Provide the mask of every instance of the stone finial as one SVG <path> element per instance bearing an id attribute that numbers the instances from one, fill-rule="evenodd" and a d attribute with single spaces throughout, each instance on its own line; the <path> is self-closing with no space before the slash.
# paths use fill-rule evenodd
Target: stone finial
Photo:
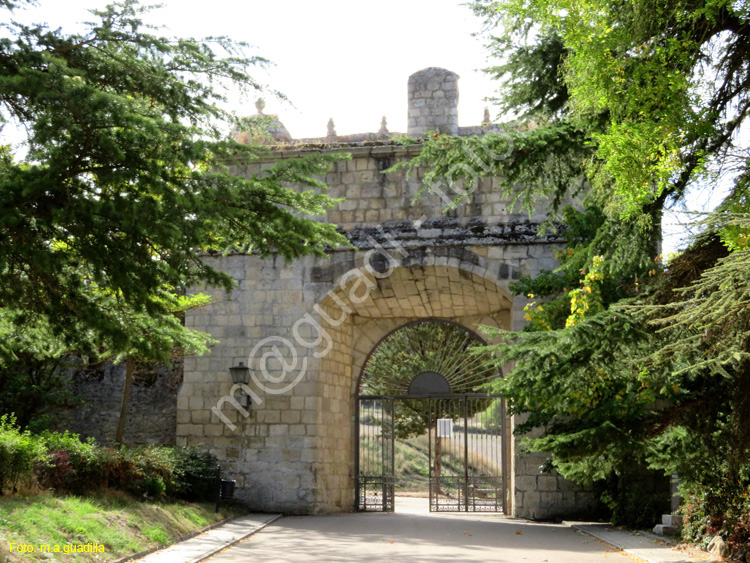
<path id="1" fill-rule="evenodd" d="M 261 98 L 260 98 L 256 100 L 255 105 L 257 112 L 258 115 L 264 115 L 263 110 L 265 106 L 265 101 Z"/>
<path id="2" fill-rule="evenodd" d="M 337 136 L 333 119 L 331 118 L 330 118 L 327 125 L 327 136 L 330 137 L 335 137 Z"/>
<path id="3" fill-rule="evenodd" d="M 490 113 L 488 108 L 485 108 L 482 123 L 482 127 L 486 127 L 492 124 L 491 122 Z"/>
<path id="4" fill-rule="evenodd" d="M 383 116 L 381 120 L 381 123 L 380 128 L 378 132 L 380 135 L 388 135 L 389 133 L 387 126 L 387 121 L 385 116 Z"/>

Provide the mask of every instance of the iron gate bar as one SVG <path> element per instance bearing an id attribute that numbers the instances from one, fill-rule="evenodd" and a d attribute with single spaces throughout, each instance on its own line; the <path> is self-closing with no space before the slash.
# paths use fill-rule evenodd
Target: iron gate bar
<path id="1" fill-rule="evenodd" d="M 427 479 L 427 500 L 430 512 L 432 512 L 432 438 L 429 436 L 432 431 L 432 399 L 427 399 Z M 437 418 L 435 418 L 435 432 L 437 432 Z"/>
<path id="2" fill-rule="evenodd" d="M 466 492 L 464 496 L 465 504 L 465 511 L 469 512 L 469 497 L 468 493 L 469 473 L 468 443 L 468 397 L 463 397 L 464 415 L 464 472 Z"/>
<path id="3" fill-rule="evenodd" d="M 367 509 L 362 506 L 362 482 L 361 459 L 361 412 L 363 401 L 358 399 L 356 406 L 355 420 L 356 428 L 356 448 L 355 473 L 356 507 L 357 510 Z"/>
<path id="4" fill-rule="evenodd" d="M 507 441 L 508 441 L 506 422 L 506 405 L 504 400 L 500 401 L 501 420 L 502 422 L 500 430 L 502 434 L 500 443 L 501 447 L 501 465 L 502 489 L 503 493 L 502 500 L 502 509 L 504 514 L 508 513 L 507 507 L 508 493 L 507 479 L 508 473 L 508 461 L 507 457 L 508 447 Z"/>
<path id="5" fill-rule="evenodd" d="M 391 448 L 390 467 L 390 487 L 389 491 L 390 495 L 390 510 L 391 512 L 395 511 L 395 439 L 396 441 L 395 432 L 395 400 L 391 400 L 390 403 L 391 410 L 390 417 L 390 444 Z M 385 490 L 385 478 L 384 481 L 384 500 L 386 495 Z"/>
<path id="6" fill-rule="evenodd" d="M 457 394 L 452 397 L 440 397 L 431 402 L 429 413 L 435 408 L 435 416 L 442 416 L 439 412 L 441 404 L 446 403 L 445 409 L 448 417 L 452 414 L 464 419 L 463 431 L 448 440 L 445 450 L 449 453 L 463 450 L 462 461 L 463 471 L 457 475 L 441 465 L 440 475 L 435 471 L 431 471 L 430 504 L 430 511 L 477 511 L 506 512 L 506 492 L 502 473 L 504 466 L 506 440 L 504 438 L 505 421 L 502 409 L 493 416 L 472 401 L 490 401 L 487 407 L 492 405 L 492 399 L 503 399 L 500 394 L 473 394 L 473 399 L 468 395 Z M 431 457 L 430 470 L 439 463 L 437 459 L 439 452 L 433 453 L 429 449 Z M 432 447 L 432 440 L 438 441 L 437 430 L 430 429 L 428 436 Z M 475 408 L 478 412 L 469 419 L 469 410 Z M 469 432 L 469 424 L 478 428 Z M 464 440 L 463 448 L 460 448 L 460 439 Z M 434 426 L 434 420 L 430 419 L 430 426 Z M 470 449 L 469 440 L 474 444 Z M 497 407 L 503 406 L 501 401 Z"/>

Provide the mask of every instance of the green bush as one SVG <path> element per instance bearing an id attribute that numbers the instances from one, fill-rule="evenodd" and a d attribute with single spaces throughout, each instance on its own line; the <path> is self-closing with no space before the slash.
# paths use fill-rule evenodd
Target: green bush
<path id="1" fill-rule="evenodd" d="M 46 447 L 49 458 L 49 464 L 38 466 L 37 473 L 40 483 L 44 486 L 75 493 L 79 493 L 106 486 L 105 458 L 101 457 L 102 449 L 97 446 L 92 438 L 82 442 L 78 435 L 66 431 L 62 433 L 44 432 L 40 437 Z"/>
<path id="2" fill-rule="evenodd" d="M 92 438 L 83 442 L 78 435 L 67 432 L 45 432 L 37 437 L 27 431 L 21 432 L 13 418 L 4 414 L 0 419 L 0 490 L 14 486 L 18 480 L 37 480 L 41 486 L 59 491 L 79 494 L 105 487 L 122 490 L 138 496 L 157 499 L 165 495 L 192 500 L 214 500 L 217 491 L 216 474 L 217 460 L 215 456 L 194 448 L 155 447 L 114 449 L 98 447 Z"/>
<path id="3" fill-rule="evenodd" d="M 195 448 L 149 447 L 140 449 L 123 448 L 119 450 L 104 450 L 106 460 L 104 469 L 107 479 L 108 486 L 127 491 L 137 496 L 157 498 L 164 494 L 189 500 L 212 500 L 216 493 L 216 473 L 217 459 L 209 453 L 200 451 Z"/>
<path id="4" fill-rule="evenodd" d="M 188 500 L 213 500 L 216 495 L 216 484 L 218 459 L 208 452 L 202 452 L 196 448 L 184 447 L 173 450 L 180 473 L 174 484 L 175 488 L 170 491 L 168 486 L 168 494 L 173 494 Z"/>
<path id="5" fill-rule="evenodd" d="M 125 490 L 124 484 L 127 484 L 131 480 L 135 470 L 134 466 L 130 460 L 125 458 L 120 450 L 113 448 L 96 447 L 96 465 L 94 466 L 99 474 L 101 486 L 121 490 Z"/>
<path id="6" fill-rule="evenodd" d="M 138 496 L 145 495 L 152 498 L 161 496 L 167 489 L 167 483 L 171 491 L 174 487 L 173 485 L 179 473 L 172 447 L 150 447 L 142 449 L 136 449 L 124 448 L 120 450 L 121 462 L 118 471 L 119 487 Z"/>
<path id="7" fill-rule="evenodd" d="M 714 536 L 721 535 L 733 550 L 750 544 L 750 478 L 734 480 L 727 478 L 710 485 L 684 485 L 680 488 L 683 499 L 681 510 L 684 517 L 683 538 L 688 541 L 696 543 L 705 548 Z"/>
<path id="8" fill-rule="evenodd" d="M 152 476 L 147 478 L 144 485 L 145 493 L 149 497 L 155 500 L 157 500 L 163 496 L 165 492 L 166 488 L 164 481 L 160 476 Z"/>
<path id="9" fill-rule="evenodd" d="M 43 440 L 32 435 L 27 431 L 22 432 L 16 423 L 16 419 L 12 416 L 5 414 L 0 417 L 0 495 L 4 489 L 15 487 L 19 481 L 32 481 L 34 477 L 34 466 L 40 462 L 46 463 L 47 456 Z"/>

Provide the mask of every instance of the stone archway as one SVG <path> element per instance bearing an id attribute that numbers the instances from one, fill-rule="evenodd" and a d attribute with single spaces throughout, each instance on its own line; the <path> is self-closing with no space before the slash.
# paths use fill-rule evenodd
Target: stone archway
<path id="1" fill-rule="evenodd" d="M 414 263 L 374 272 L 362 261 L 362 267 L 345 273 L 340 277 L 337 288 L 320 301 L 316 307 L 321 323 L 332 337 L 320 346 L 327 349 L 320 361 L 317 394 L 317 402 L 326 415 L 320 418 L 317 429 L 318 451 L 316 485 L 321 506 L 336 506 L 352 508 L 355 487 L 356 429 L 353 423 L 359 377 L 367 357 L 380 340 L 393 330 L 409 322 L 431 318 L 451 321 L 473 330 L 479 325 L 510 329 L 512 301 L 510 294 L 479 265 L 446 260 L 437 262 L 433 259 L 428 263 Z"/>
<path id="2" fill-rule="evenodd" d="M 473 264 L 451 263 L 447 260 L 442 263 L 417 264 L 395 268 L 390 276 L 374 280 L 378 285 L 369 292 L 367 300 L 362 303 L 354 303 L 345 295 L 352 287 L 352 283 L 347 284 L 322 301 L 321 305 L 332 310 L 341 309 L 341 305 L 336 303 L 336 297 L 352 309 L 352 348 L 351 364 L 353 373 L 359 374 L 370 351 L 384 336 L 406 322 L 429 318 L 453 320 L 471 328 L 481 325 L 510 329 L 513 300 L 508 290 L 504 288 L 501 281 L 487 276 L 487 270 Z M 356 382 L 352 381 L 351 396 L 356 393 Z"/>

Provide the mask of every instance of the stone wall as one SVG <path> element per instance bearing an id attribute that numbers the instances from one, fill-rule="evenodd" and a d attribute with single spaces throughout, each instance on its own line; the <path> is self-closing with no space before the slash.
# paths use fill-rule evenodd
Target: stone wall
<path id="1" fill-rule="evenodd" d="M 474 201 L 446 216 L 440 196 L 429 196 L 412 206 L 408 205 L 419 186 L 400 172 L 377 176 L 378 170 L 412 156 L 417 149 L 390 145 L 354 148 L 351 161 L 341 161 L 325 179 L 333 196 L 348 198 L 327 216 L 336 222 L 359 250 L 333 249 L 328 258 L 308 257 L 287 265 L 279 258 L 264 260 L 250 254 L 206 258 L 216 268 L 230 273 L 239 286 L 230 296 L 212 289 L 214 303 L 187 315 L 187 325 L 207 331 L 221 341 L 206 358 L 187 358 L 185 381 L 179 397 L 178 443 L 205 445 L 222 460 L 226 471 L 238 480 L 238 494 L 257 509 L 302 513 L 353 509 L 354 501 L 355 430 L 352 423 L 356 386 L 363 359 L 382 336 L 411 320 L 430 317 L 451 319 L 473 329 L 481 322 L 519 331 L 524 326 L 523 309 L 527 299 L 510 295 L 509 285 L 514 279 L 558 266 L 554 257 L 561 241 L 552 235 L 539 237 L 537 231 L 542 212 L 532 215 L 516 212 L 495 192 L 492 180 L 482 181 Z M 298 333 L 309 345 L 296 345 L 293 351 L 278 343 L 283 361 L 305 367 L 305 377 L 285 394 L 270 394 L 251 384 L 259 399 L 248 419 L 225 401 L 219 411 L 237 426 L 232 431 L 212 410 L 230 390 L 229 367 L 247 359 L 255 345 L 266 338 L 282 337 L 294 342 L 294 325 L 307 315 L 325 329 L 328 339 L 315 343 L 318 333 L 311 319 L 298 326 Z M 527 487 L 530 482 L 550 488 L 544 475 L 537 484 L 538 465 L 519 460 L 509 481 L 511 499 L 518 516 L 546 517 L 570 499 L 575 506 L 583 502 L 559 484 L 537 499 Z M 380 277 L 369 275 L 371 286 L 346 274 L 365 270 L 368 263 Z M 270 375 L 290 384 L 295 377 L 277 366 Z M 262 164 L 234 170 L 247 175 L 261 170 Z M 361 285 L 355 293 L 367 294 L 365 299 L 351 299 L 353 284 Z M 303 154 L 307 148 L 284 152 L 284 158 Z M 399 264 L 391 269 L 391 257 Z"/>
<path id="2" fill-rule="evenodd" d="M 405 323 L 422 318 L 445 318 L 473 329 L 480 323 L 518 330 L 524 326 L 522 297 L 511 298 L 508 285 L 515 279 L 557 266 L 553 256 L 560 243 L 554 236 L 538 237 L 536 218 L 515 212 L 492 191 L 492 181 L 483 182 L 473 206 L 463 206 L 449 217 L 441 213 L 442 200 L 432 197 L 412 207 L 404 204 L 416 188 L 400 173 L 384 175 L 376 187 L 362 187 L 361 178 L 348 169 L 374 172 L 383 158 L 395 163 L 412 155 L 400 145 L 355 151 L 352 161 L 340 163 L 329 178 L 334 194 L 347 195 L 350 209 L 330 211 L 359 251 L 338 249 L 327 258 L 310 257 L 288 264 L 278 258 L 263 260 L 250 254 L 205 258 L 217 269 L 228 272 L 238 283 L 232 294 L 209 288 L 213 304 L 187 313 L 186 325 L 204 330 L 220 341 L 208 356 L 185 358 L 185 376 L 175 411 L 175 395 L 180 381 L 170 371 L 139 379 L 133 390 L 126 440 L 135 443 L 171 443 L 176 432 L 178 444 L 202 446 L 218 456 L 226 472 L 238 481 L 238 494 L 255 509 L 302 513 L 352 510 L 354 503 L 355 428 L 352 422 L 357 383 L 364 360 L 382 336 Z M 258 399 L 246 417 L 229 403 L 220 404 L 232 387 L 227 368 L 247 359 L 254 345 L 266 337 L 283 337 L 294 341 L 294 324 L 307 315 L 326 329 L 331 350 L 326 342 L 280 350 L 283 361 L 305 363 L 305 375 L 288 393 L 277 394 L 251 386 Z M 544 457 L 518 454 L 518 439 L 507 440 L 513 470 L 509 480 L 509 499 L 515 515 L 536 518 L 553 517 L 565 511 L 586 510 L 593 497 L 579 487 L 538 471 Z M 76 379 L 75 389 L 89 401 L 85 408 L 63 415 L 60 423 L 73 430 L 109 443 L 116 427 L 124 376 L 124 364 Z M 348 272 L 363 270 L 368 262 L 382 277 L 372 277 L 367 299 L 355 303 L 351 297 L 353 278 L 344 280 Z M 360 214 L 385 193 L 394 195 L 401 206 L 379 208 L 377 217 Z M 315 343 L 317 331 L 312 323 L 300 325 L 297 333 L 309 343 Z M 296 374 L 283 372 L 280 386 L 292 383 Z M 218 405 L 233 429 L 211 410 Z M 398 259 L 398 267 L 391 268 L 387 253 Z M 427 216 L 417 229 L 411 219 Z M 389 249 L 393 240 L 399 241 L 400 250 Z"/>
<path id="3" fill-rule="evenodd" d="M 323 152 L 346 152 L 352 155 L 352 159 L 337 162 L 325 177 L 319 178 L 328 185 L 327 194 L 334 198 L 346 198 L 343 202 L 326 213 L 325 220 L 338 225 L 344 230 L 368 234 L 367 230 L 387 225 L 396 228 L 398 223 L 408 224 L 423 216 L 426 222 L 416 235 L 421 238 L 435 238 L 436 233 L 430 229 L 447 229 L 470 226 L 476 235 L 480 229 L 487 229 L 487 235 L 498 232 L 508 234 L 515 230 L 529 241 L 536 240 L 536 226 L 547 217 L 542 208 L 530 217 L 527 212 L 512 208 L 509 201 L 500 194 L 496 180 L 490 178 L 480 180 L 471 201 L 452 210 L 447 210 L 447 205 L 457 194 L 446 184 L 437 185 L 435 193 L 426 192 L 414 201 L 422 185 L 423 174 L 419 171 L 412 177 L 407 179 L 405 171 L 382 173 L 393 165 L 418 155 L 421 145 L 403 146 L 395 143 L 387 144 L 382 144 L 327 148 L 321 146 L 299 147 L 277 152 L 276 158 L 291 158 Z M 246 177 L 260 173 L 273 164 L 272 158 L 247 165 L 231 165 L 230 172 Z M 448 244 L 456 242 L 455 237 L 440 241 Z"/>
<path id="4" fill-rule="evenodd" d="M 351 382 L 353 378 L 352 355 L 353 324 L 352 318 L 333 303 L 321 303 L 319 316 L 322 325 L 330 336 L 332 349 L 321 358 L 317 394 L 318 400 L 316 486 L 316 503 L 312 510 L 319 513 L 349 509 L 353 502 L 354 476 L 350 453 L 354 451 L 354 437 L 351 431 L 354 409 L 351 393 Z"/>
<path id="5" fill-rule="evenodd" d="M 306 300 L 309 296 L 304 285 L 304 272 L 310 268 L 309 259 L 287 264 L 281 259 L 261 260 L 255 256 L 234 255 L 207 259 L 215 268 L 228 272 L 237 281 L 238 287 L 230 296 L 215 288 L 205 290 L 213 297 L 212 305 L 187 313 L 186 325 L 206 331 L 221 342 L 213 348 L 209 357 L 185 357 L 185 379 L 178 398 L 177 445 L 201 445 L 218 457 L 227 473 L 237 480 L 237 495 L 257 511 L 310 512 L 315 503 L 315 466 L 318 454 L 317 424 L 321 413 L 317 391 L 318 360 L 311 356 L 306 359 L 305 378 L 294 387 L 295 393 L 274 394 L 254 386 L 254 402 L 247 418 L 231 404 L 221 403 L 222 397 L 228 396 L 232 387 L 228 368 L 247 359 L 253 345 L 266 336 L 290 336 L 292 325 L 307 312 Z M 217 406 L 228 424 L 210 409 Z M 290 382 L 279 381 L 281 387 Z"/>
<path id="6" fill-rule="evenodd" d="M 521 444 L 523 437 L 516 436 L 512 437 L 514 476 L 512 487 L 515 503 L 513 512 L 515 516 L 533 519 L 555 519 L 563 517 L 570 519 L 592 519 L 598 512 L 600 506 L 598 498 L 591 486 L 581 485 L 563 478 L 556 471 L 546 472 L 544 466 L 547 458 L 545 454 L 526 451 Z M 521 423 L 526 418 L 514 416 L 513 426 Z M 538 436 L 540 432 L 536 431 L 533 435 Z"/>
<path id="7" fill-rule="evenodd" d="M 182 358 L 174 360 L 169 366 L 153 362 L 138 362 L 131 392 L 127 421 L 124 436 L 125 443 L 136 445 L 150 444 L 171 445 L 175 443 L 177 408 L 177 393 L 182 380 Z M 119 364 L 104 363 L 91 369 L 72 373 L 69 385 L 71 392 L 81 399 L 82 403 L 74 404 L 55 413 L 55 430 L 67 430 L 79 434 L 84 438 L 93 437 L 100 444 L 109 445 L 113 443 L 120 413 L 126 366 L 124 361 Z"/>

